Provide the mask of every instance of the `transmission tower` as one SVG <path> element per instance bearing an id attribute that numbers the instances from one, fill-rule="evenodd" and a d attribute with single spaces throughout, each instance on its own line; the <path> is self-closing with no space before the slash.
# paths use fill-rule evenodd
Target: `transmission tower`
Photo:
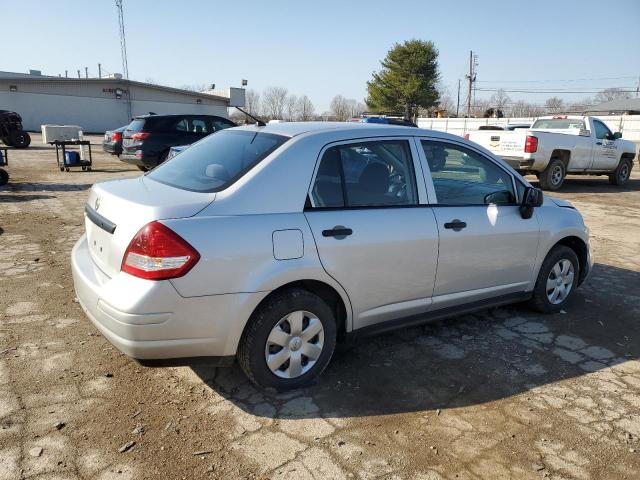
<path id="1" fill-rule="evenodd" d="M 122 74 L 125 79 L 129 79 L 128 68 L 127 55 L 126 42 L 124 21 L 123 12 L 123 0 L 115 0 L 115 2 L 118 12 L 119 30 L 121 51 L 122 65 Z"/>

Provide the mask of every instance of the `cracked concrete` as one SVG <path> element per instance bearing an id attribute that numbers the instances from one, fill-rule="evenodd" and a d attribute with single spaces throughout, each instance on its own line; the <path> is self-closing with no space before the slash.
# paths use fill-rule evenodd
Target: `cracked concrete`
<path id="1" fill-rule="evenodd" d="M 82 211 L 88 188 L 94 181 L 137 175 L 137 171 L 96 150 L 94 172 L 59 173 L 55 167 L 55 153 L 46 147 L 12 152 L 12 182 L 0 190 L 0 479 L 155 479 L 159 478 L 396 479 L 426 480 L 463 479 L 635 479 L 640 471 L 640 300 L 632 287 L 640 283 L 640 215 L 640 177 L 636 171 L 629 187 L 620 191 L 608 185 L 605 179 L 570 180 L 559 196 L 570 199 L 581 209 L 590 228 L 597 264 L 591 278 L 577 293 L 563 314 L 544 316 L 517 305 L 490 310 L 343 345 L 319 382 L 306 389 L 281 395 L 259 391 L 246 381 L 237 366 L 222 370 L 205 365 L 165 368 L 145 368 L 117 352 L 87 321 L 74 298 L 68 260 L 71 247 L 83 230 Z M 129 441 L 137 442 L 126 453 L 118 450 Z M 625 217 L 624 230 L 620 227 L 616 217 Z"/>

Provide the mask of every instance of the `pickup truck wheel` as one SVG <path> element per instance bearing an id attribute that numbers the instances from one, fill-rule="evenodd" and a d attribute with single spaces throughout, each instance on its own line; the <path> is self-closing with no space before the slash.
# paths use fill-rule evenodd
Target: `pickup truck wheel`
<path id="1" fill-rule="evenodd" d="M 237 356 L 240 365 L 249 379 L 258 386 L 282 391 L 306 386 L 323 372 L 332 357 L 336 342 L 336 321 L 331 308 L 317 295 L 302 289 L 292 289 L 275 294 L 256 310 L 249 321 L 240 341 Z"/>
<path id="2" fill-rule="evenodd" d="M 566 175 L 566 172 L 564 164 L 559 158 L 552 158 L 548 166 L 543 171 L 538 174 L 538 178 L 542 189 L 545 190 L 555 191 L 559 190 L 563 183 Z"/>
<path id="3" fill-rule="evenodd" d="M 545 259 L 540 269 L 530 303 L 532 308 L 543 313 L 556 313 L 560 311 L 576 287 L 579 277 L 579 262 L 576 254 L 571 248 L 562 245 L 558 245 L 551 250 Z"/>
<path id="4" fill-rule="evenodd" d="M 609 175 L 609 183 L 613 185 L 620 186 L 624 185 L 629 180 L 631 172 L 633 166 L 632 162 L 628 159 L 622 159 L 619 164 L 615 171 Z"/>

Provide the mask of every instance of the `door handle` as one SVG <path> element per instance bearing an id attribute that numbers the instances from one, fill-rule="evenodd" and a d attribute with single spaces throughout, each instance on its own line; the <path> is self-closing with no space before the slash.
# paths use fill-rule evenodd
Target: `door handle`
<path id="1" fill-rule="evenodd" d="M 322 235 L 325 237 L 339 237 L 343 238 L 352 234 L 353 230 L 349 228 L 342 226 L 336 226 L 332 229 L 322 230 Z"/>
<path id="2" fill-rule="evenodd" d="M 447 229 L 452 229 L 455 231 L 459 231 L 463 229 L 467 226 L 466 222 L 464 222 L 458 219 L 455 219 L 450 222 L 444 224 L 444 228 Z"/>

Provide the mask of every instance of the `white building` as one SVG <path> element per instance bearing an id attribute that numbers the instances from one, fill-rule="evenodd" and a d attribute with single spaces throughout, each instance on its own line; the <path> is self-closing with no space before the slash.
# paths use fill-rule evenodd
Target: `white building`
<path id="1" fill-rule="evenodd" d="M 237 106 L 244 107 L 244 89 L 230 88 L 224 91 L 217 91 L 213 94 L 196 92 L 123 79 L 117 74 L 109 78 L 67 78 L 40 75 L 37 71 L 27 74 L 8 72 L 0 72 L 0 109 L 14 111 L 22 116 L 24 129 L 32 131 L 39 131 L 42 124 L 59 124 L 80 125 L 85 132 L 101 132 L 128 124 L 132 116 L 153 112 L 157 114 L 207 114 L 228 117 L 228 107 Z"/>

